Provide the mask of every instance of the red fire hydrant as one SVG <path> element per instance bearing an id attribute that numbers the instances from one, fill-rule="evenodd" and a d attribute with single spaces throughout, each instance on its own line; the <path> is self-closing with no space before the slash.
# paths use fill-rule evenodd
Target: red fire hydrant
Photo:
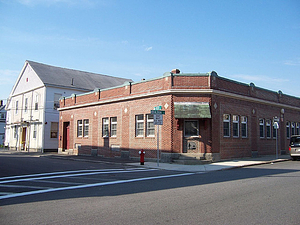
<path id="1" fill-rule="evenodd" d="M 143 150 L 139 151 L 140 157 L 140 165 L 144 165 L 144 159 L 145 151 L 142 149 Z"/>

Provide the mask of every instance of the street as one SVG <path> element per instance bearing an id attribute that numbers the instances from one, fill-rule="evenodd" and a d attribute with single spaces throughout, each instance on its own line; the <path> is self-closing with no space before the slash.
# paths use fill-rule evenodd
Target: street
<path id="1" fill-rule="evenodd" d="M 129 166 L 123 163 L 115 163 L 76 161 L 21 155 L 10 155 L 0 154 L 0 224 L 160 224 L 299 224 L 300 217 L 298 211 L 300 197 L 299 193 L 300 181 L 300 161 L 291 161 L 206 173 L 196 173 L 151 169 Z"/>

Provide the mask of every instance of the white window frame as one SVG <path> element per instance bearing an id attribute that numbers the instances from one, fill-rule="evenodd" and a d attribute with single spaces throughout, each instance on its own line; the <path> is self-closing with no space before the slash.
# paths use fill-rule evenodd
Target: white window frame
<path id="1" fill-rule="evenodd" d="M 109 137 L 109 118 L 107 117 L 103 118 L 102 119 L 102 137 Z"/>
<path id="2" fill-rule="evenodd" d="M 28 98 L 25 98 L 24 111 L 26 113 L 27 113 L 28 107 Z"/>
<path id="3" fill-rule="evenodd" d="M 38 95 L 36 95 L 35 102 L 35 111 L 39 110 L 38 109 Z"/>
<path id="4" fill-rule="evenodd" d="M 265 119 L 261 118 L 259 120 L 259 135 L 261 139 L 265 138 Z"/>
<path id="5" fill-rule="evenodd" d="M 291 125 L 291 135 L 295 135 L 296 134 L 295 127 L 296 127 L 295 122 L 292 122 Z"/>
<path id="6" fill-rule="evenodd" d="M 230 114 L 223 114 L 223 137 L 230 137 Z M 225 135 L 225 124 L 228 124 L 228 134 Z"/>
<path id="7" fill-rule="evenodd" d="M 135 115 L 135 136 L 138 137 L 144 137 L 144 115 L 142 114 L 138 114 L 140 115 Z M 139 118 L 140 117 L 142 118 Z M 140 125 L 142 126 L 139 126 Z"/>
<path id="8" fill-rule="evenodd" d="M 272 131 L 271 126 L 272 122 L 271 119 L 267 119 L 266 122 L 266 137 L 267 139 L 271 139 L 272 135 L 272 132 L 271 134 Z"/>
<path id="9" fill-rule="evenodd" d="M 77 120 L 77 137 L 82 137 L 83 133 L 83 121 L 81 120 Z"/>
<path id="10" fill-rule="evenodd" d="M 248 120 L 247 116 L 241 116 L 241 134 L 242 138 L 247 138 L 248 136 Z M 245 135 L 243 135 L 243 131 L 245 130 Z"/>
<path id="11" fill-rule="evenodd" d="M 117 117 L 111 117 L 110 120 L 110 133 L 111 135 L 109 136 L 113 137 L 117 137 Z"/>
<path id="12" fill-rule="evenodd" d="M 33 124 L 33 138 L 36 139 L 37 135 L 37 124 Z"/>
<path id="13" fill-rule="evenodd" d="M 16 101 L 15 108 L 16 106 L 15 113 L 16 114 L 18 114 L 18 109 L 19 101 Z"/>
<path id="14" fill-rule="evenodd" d="M 88 137 L 89 135 L 89 119 L 84 119 L 83 122 L 83 137 Z"/>
<path id="15" fill-rule="evenodd" d="M 147 114 L 146 117 L 147 122 L 146 123 L 146 136 L 149 137 L 154 137 L 155 135 L 155 130 L 154 119 L 154 115 L 152 114 Z"/>
<path id="16" fill-rule="evenodd" d="M 233 115 L 233 120 L 232 118 L 233 122 L 233 136 L 234 138 L 238 138 L 239 136 L 239 116 L 237 115 Z M 234 133 L 237 132 L 237 134 Z"/>
<path id="17" fill-rule="evenodd" d="M 287 139 L 290 139 L 291 133 L 290 125 L 291 127 L 290 123 L 291 124 L 288 120 L 286 123 L 286 135 Z"/>

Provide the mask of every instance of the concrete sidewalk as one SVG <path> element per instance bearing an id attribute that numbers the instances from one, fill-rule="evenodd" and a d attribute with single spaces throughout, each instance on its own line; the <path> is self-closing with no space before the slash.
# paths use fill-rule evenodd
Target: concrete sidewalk
<path id="1" fill-rule="evenodd" d="M 277 160 L 275 156 L 266 156 L 254 158 L 238 159 L 219 162 L 201 165 L 185 165 L 169 163 L 160 163 L 157 166 L 157 162 L 145 162 L 144 165 L 140 165 L 140 163 L 127 163 L 128 165 L 145 167 L 146 168 L 152 168 L 168 170 L 187 172 L 206 172 L 224 170 L 230 169 L 250 166 L 264 164 L 274 163 L 279 162 L 291 160 L 289 155 L 281 155 Z"/>

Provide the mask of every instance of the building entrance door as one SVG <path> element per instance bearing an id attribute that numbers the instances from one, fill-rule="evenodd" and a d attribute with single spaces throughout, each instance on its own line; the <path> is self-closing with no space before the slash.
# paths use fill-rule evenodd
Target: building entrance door
<path id="1" fill-rule="evenodd" d="M 70 138 L 70 122 L 64 122 L 63 127 L 63 151 L 70 148 L 70 140 L 69 142 Z"/>
<path id="2" fill-rule="evenodd" d="M 21 146 L 21 150 L 26 150 L 26 137 L 27 129 L 28 128 L 24 127 L 23 126 L 22 131 Z"/>
<path id="3" fill-rule="evenodd" d="M 183 145 L 184 143 L 183 149 L 183 153 L 199 153 L 199 121 L 197 120 L 185 120 L 184 123 L 184 138 Z"/>

